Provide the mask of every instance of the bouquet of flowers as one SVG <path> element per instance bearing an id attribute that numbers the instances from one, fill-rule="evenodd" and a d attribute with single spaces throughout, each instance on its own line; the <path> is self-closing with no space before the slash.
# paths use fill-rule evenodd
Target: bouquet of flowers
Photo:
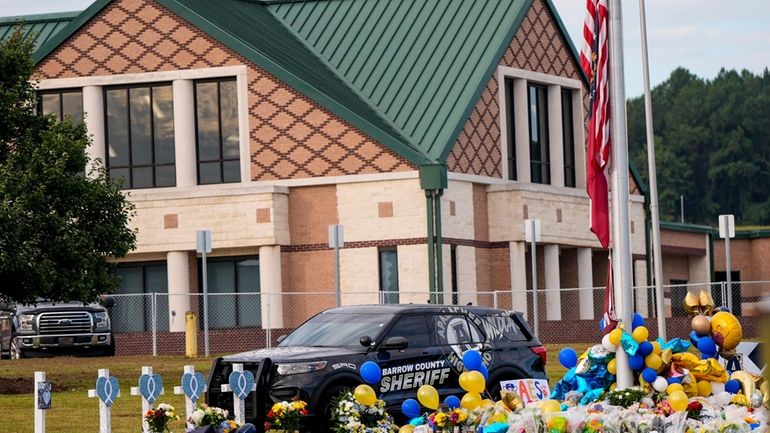
<path id="1" fill-rule="evenodd" d="M 232 420 L 228 419 L 229 414 L 228 411 L 217 407 L 211 407 L 204 404 L 195 410 L 187 421 L 196 428 L 204 427 L 210 425 L 216 429 L 217 433 L 231 433 L 238 429 L 238 425 Z"/>
<path id="2" fill-rule="evenodd" d="M 457 408 L 447 412 L 439 411 L 429 416 L 429 421 L 437 426 L 440 430 L 453 430 L 453 428 L 463 426 L 468 418 L 468 414 L 465 409 Z"/>
<path id="3" fill-rule="evenodd" d="M 283 401 L 274 404 L 268 412 L 267 416 L 268 420 L 265 424 L 265 430 L 269 430 L 274 429 L 279 430 L 283 430 L 290 433 L 298 430 L 301 417 L 307 414 L 307 403 L 301 400 L 295 400 L 291 402 Z"/>
<path id="4" fill-rule="evenodd" d="M 332 420 L 337 433 L 392 433 L 397 430 L 392 418 L 385 409 L 385 402 L 379 399 L 375 404 L 370 406 L 364 405 L 355 400 L 351 392 L 347 392 L 336 399 L 332 415 Z"/>
<path id="5" fill-rule="evenodd" d="M 174 407 L 169 404 L 161 403 L 155 409 L 151 409 L 146 412 L 144 418 L 148 425 L 151 432 L 154 433 L 162 433 L 169 432 L 169 425 L 171 422 L 179 419 L 175 412 Z"/>

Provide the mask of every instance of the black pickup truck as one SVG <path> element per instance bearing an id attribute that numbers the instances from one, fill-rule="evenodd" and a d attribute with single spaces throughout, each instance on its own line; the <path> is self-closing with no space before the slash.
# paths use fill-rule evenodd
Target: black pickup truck
<path id="1" fill-rule="evenodd" d="M 0 304 L 0 357 L 5 358 L 17 359 L 30 356 L 49 356 L 56 353 L 79 354 L 114 355 L 114 346 L 109 315 L 106 307 L 110 307 L 113 301 L 108 297 L 100 304 L 85 304 L 77 302 L 57 303 L 42 301 L 32 305 L 10 304 Z"/>
<path id="2" fill-rule="evenodd" d="M 487 389 L 491 395 L 499 395 L 501 381 L 526 378 L 545 378 L 546 350 L 534 336 L 520 313 L 488 308 L 408 304 L 404 305 L 376 305 L 341 307 L 328 310 L 313 317 L 282 339 L 277 347 L 252 351 L 215 359 L 209 377 L 207 400 L 208 405 L 232 409 L 232 393 L 221 393 L 221 385 L 227 383 L 233 364 L 239 363 L 254 374 L 257 388 L 246 400 L 246 419 L 262 429 L 268 408 L 275 402 L 297 398 L 308 402 L 309 415 L 304 420 L 305 429 L 328 433 L 332 400 L 340 393 L 363 383 L 357 370 L 366 360 L 375 362 L 382 368 L 382 379 L 375 390 L 397 421 L 404 421 L 399 407 L 405 398 L 416 398 L 417 389 L 424 384 L 435 386 L 442 399 L 449 395 L 463 395 L 458 379 L 463 369 L 462 357 L 466 350 L 475 349 L 482 352 L 483 361 L 488 370 Z"/>

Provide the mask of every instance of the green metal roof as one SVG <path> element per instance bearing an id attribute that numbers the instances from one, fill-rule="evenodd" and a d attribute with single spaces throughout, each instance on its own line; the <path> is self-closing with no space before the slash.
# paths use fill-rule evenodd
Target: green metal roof
<path id="1" fill-rule="evenodd" d="M 533 1 L 528 0 L 218 0 L 157 0 L 163 5 L 205 32 L 415 164 L 444 162 L 478 99 Z M 97 0 L 42 45 L 35 53 L 35 62 L 40 61 L 111 1 Z M 545 0 L 566 41 L 570 41 L 551 0 Z"/>
<path id="2" fill-rule="evenodd" d="M 22 32 L 25 37 L 31 36 L 35 38 L 35 49 L 39 48 L 44 44 L 51 39 L 64 28 L 80 13 L 78 12 L 63 12 L 57 13 L 22 16 L 0 17 L 0 40 L 7 39 L 13 34 L 17 27 L 21 26 Z"/>

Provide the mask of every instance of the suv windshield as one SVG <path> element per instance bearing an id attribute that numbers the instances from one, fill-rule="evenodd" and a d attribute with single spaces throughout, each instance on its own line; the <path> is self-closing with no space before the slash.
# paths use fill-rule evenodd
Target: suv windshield
<path id="1" fill-rule="evenodd" d="M 375 341 L 387 323 L 394 317 L 389 314 L 322 313 L 313 317 L 291 333 L 279 346 L 284 347 L 294 346 L 317 347 L 361 347 L 359 340 L 363 336 L 368 336 Z"/>

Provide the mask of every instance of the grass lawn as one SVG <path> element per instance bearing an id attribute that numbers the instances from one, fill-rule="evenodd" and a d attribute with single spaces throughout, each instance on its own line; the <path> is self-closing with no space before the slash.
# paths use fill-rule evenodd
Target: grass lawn
<path id="1" fill-rule="evenodd" d="M 0 396 L 0 433 L 30 433 L 33 427 L 33 379 L 35 371 L 46 371 L 48 380 L 54 384 L 53 408 L 46 413 L 47 433 L 97 432 L 99 423 L 97 401 L 87 397 L 87 391 L 94 387 L 98 368 L 110 368 L 110 374 L 120 380 L 121 396 L 112 407 L 112 433 L 140 433 L 140 397 L 130 395 L 130 386 L 136 386 L 142 365 L 153 366 L 154 372 L 164 377 L 166 392 L 159 400 L 174 405 L 180 416 L 184 416 L 184 398 L 173 394 L 173 386 L 179 384 L 184 365 L 193 363 L 196 369 L 207 375 L 211 363 L 210 359 L 198 358 L 193 361 L 183 357 L 165 357 L 131 356 L 108 358 L 79 358 L 65 357 L 0 361 L 0 389 L 6 389 Z M 558 351 L 567 345 L 548 345 L 548 356 L 547 369 L 552 385 L 566 372 L 558 361 Z M 179 421 L 172 426 L 172 431 L 176 433 L 184 432 L 184 423 Z M 580 354 L 590 344 L 570 345 Z M 10 394 L 6 391 L 12 388 L 22 392 Z"/>

